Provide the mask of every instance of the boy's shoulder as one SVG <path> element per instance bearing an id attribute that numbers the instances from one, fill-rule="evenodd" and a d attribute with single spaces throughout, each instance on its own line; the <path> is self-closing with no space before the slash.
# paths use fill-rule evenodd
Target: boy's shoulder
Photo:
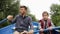
<path id="1" fill-rule="evenodd" d="M 41 19 L 37 22 L 40 22 L 44 19 Z"/>
<path id="2" fill-rule="evenodd" d="M 41 19 L 38 21 L 41 22 L 45 20 Z M 48 17 L 48 21 L 51 21 L 50 17 L 49 19 Z"/>

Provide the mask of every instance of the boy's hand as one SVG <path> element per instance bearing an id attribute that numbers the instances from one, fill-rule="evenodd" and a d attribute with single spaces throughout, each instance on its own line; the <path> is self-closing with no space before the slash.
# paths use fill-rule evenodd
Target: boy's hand
<path id="1" fill-rule="evenodd" d="M 52 27 L 48 27 L 49 30 L 52 30 Z"/>
<path id="2" fill-rule="evenodd" d="M 8 15 L 7 18 L 9 21 L 13 20 L 13 16 L 12 15 Z"/>
<path id="3" fill-rule="evenodd" d="M 40 31 L 43 32 L 45 30 L 41 28 Z"/>

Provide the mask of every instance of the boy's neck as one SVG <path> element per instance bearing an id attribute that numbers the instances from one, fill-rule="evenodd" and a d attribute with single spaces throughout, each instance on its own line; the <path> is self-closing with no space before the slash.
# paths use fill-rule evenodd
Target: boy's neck
<path id="1" fill-rule="evenodd" d="M 48 18 L 46 19 L 42 19 L 44 20 L 48 20 Z"/>

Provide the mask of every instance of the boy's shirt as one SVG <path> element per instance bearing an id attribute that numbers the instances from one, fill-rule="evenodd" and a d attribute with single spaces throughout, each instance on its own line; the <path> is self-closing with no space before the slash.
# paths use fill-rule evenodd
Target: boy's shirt
<path id="1" fill-rule="evenodd" d="M 45 29 L 51 26 L 52 27 L 54 27 L 54 25 L 50 19 L 46 20 L 43 20 L 43 19 L 39 21 L 39 30 L 41 28 Z"/>

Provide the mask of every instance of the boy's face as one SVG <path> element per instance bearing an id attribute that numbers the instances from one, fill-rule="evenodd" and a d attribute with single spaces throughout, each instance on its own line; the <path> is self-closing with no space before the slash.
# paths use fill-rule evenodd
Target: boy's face
<path id="1" fill-rule="evenodd" d="M 26 9 L 24 8 L 20 8 L 19 12 L 22 14 L 25 14 L 26 13 Z"/>
<path id="2" fill-rule="evenodd" d="M 47 16 L 49 15 L 45 13 L 44 15 L 43 13 L 43 19 L 46 20 L 47 20 L 49 16 Z"/>

